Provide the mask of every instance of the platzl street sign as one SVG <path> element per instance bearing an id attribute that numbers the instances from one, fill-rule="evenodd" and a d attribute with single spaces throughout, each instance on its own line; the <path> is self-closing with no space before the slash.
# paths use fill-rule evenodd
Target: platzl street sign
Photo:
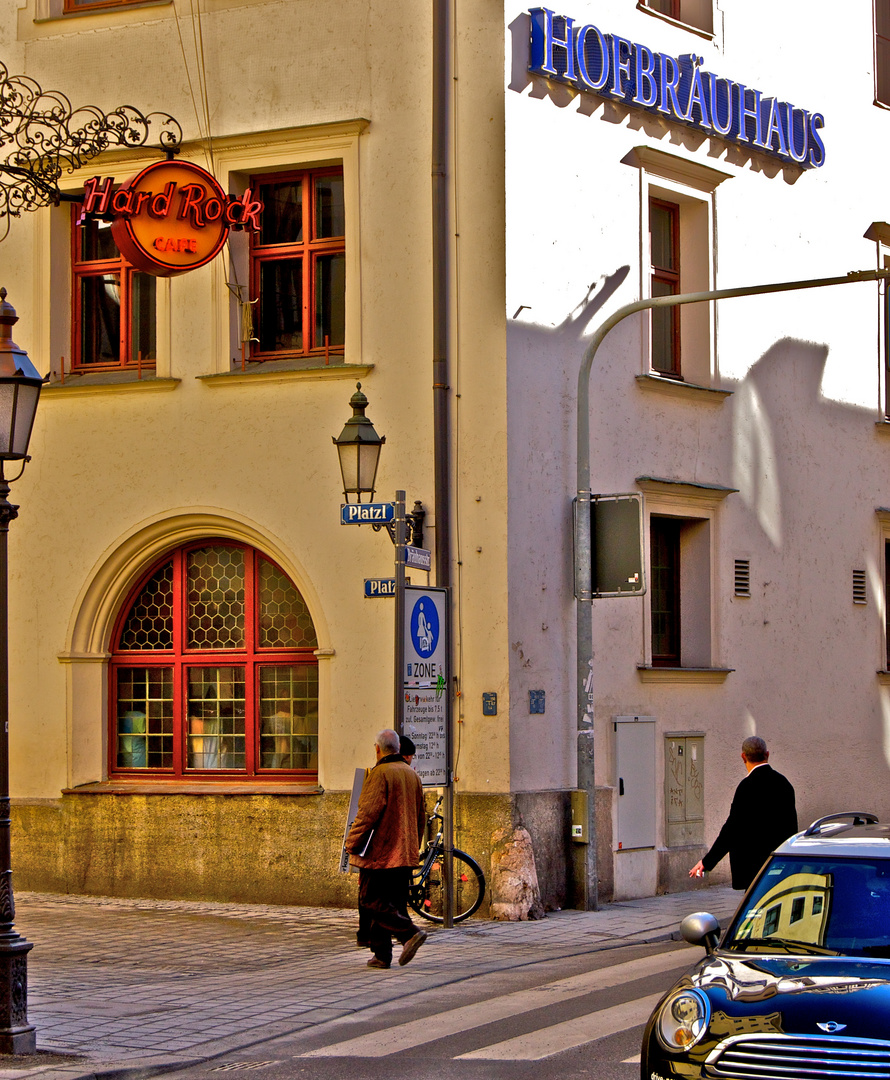
<path id="1" fill-rule="evenodd" d="M 395 516 L 395 508 L 393 503 L 348 503 L 341 505 L 341 524 L 383 524 L 393 521 Z"/>
<path id="2" fill-rule="evenodd" d="M 394 597 L 396 592 L 396 582 L 395 578 L 374 578 L 372 579 L 364 579 L 364 594 L 366 598 L 390 597 Z"/>

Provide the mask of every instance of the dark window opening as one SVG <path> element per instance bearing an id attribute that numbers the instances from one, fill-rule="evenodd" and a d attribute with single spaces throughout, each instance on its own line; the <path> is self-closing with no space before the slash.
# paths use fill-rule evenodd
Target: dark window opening
<path id="1" fill-rule="evenodd" d="M 650 520 L 651 595 L 651 620 L 652 662 L 654 666 L 679 666 L 681 661 L 680 576 L 680 542 L 681 520 L 653 516 Z"/>
<path id="2" fill-rule="evenodd" d="M 651 276 L 651 294 L 652 298 L 676 295 L 680 292 L 679 215 L 679 207 L 652 197 L 649 201 L 649 221 Z M 654 372 L 681 379 L 680 356 L 680 306 L 653 309 L 651 313 L 651 365 Z"/>

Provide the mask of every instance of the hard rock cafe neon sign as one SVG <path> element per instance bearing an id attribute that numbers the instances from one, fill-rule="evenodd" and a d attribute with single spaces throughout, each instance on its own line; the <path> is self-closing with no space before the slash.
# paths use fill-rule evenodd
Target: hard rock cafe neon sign
<path id="1" fill-rule="evenodd" d="M 210 173 L 195 164 L 179 161 L 159 161 L 148 166 L 117 189 L 112 178 L 94 178 L 85 182 L 81 222 L 89 215 L 113 216 L 112 235 L 119 250 L 136 269 L 161 277 L 175 276 L 205 265 L 221 251 L 231 228 L 259 230 L 262 205 L 248 188 L 242 197 L 228 196 Z"/>

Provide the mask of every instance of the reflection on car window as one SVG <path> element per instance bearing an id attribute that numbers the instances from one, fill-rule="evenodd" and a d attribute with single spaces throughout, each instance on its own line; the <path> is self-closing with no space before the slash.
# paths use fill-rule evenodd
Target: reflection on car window
<path id="1" fill-rule="evenodd" d="M 798 857 L 780 857 L 772 860 L 731 927 L 725 943 L 732 950 L 764 952 L 780 945 L 784 951 L 797 943 L 806 951 L 890 958 L 890 860 L 844 859 L 810 859 Z"/>

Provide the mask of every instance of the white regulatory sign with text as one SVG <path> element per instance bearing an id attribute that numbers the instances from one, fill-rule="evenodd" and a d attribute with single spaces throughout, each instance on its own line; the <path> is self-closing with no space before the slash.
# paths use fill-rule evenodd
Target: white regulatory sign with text
<path id="1" fill-rule="evenodd" d="M 405 587 L 403 692 L 404 696 L 404 733 L 414 741 L 418 751 L 413 763 L 425 786 L 447 785 L 447 740 L 446 729 L 449 713 L 449 684 L 447 628 L 447 590 L 413 587 Z"/>

